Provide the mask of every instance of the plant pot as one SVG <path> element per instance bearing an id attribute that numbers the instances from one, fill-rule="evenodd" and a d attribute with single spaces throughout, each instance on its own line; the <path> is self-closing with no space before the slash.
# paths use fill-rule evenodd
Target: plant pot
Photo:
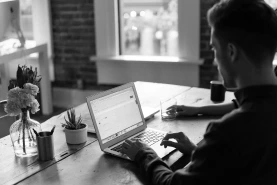
<path id="1" fill-rule="evenodd" d="M 87 125 L 82 123 L 82 124 L 86 126 L 85 127 L 81 129 L 74 130 L 66 129 L 65 127 L 65 131 L 66 141 L 68 144 L 78 144 L 85 143 L 87 140 Z"/>

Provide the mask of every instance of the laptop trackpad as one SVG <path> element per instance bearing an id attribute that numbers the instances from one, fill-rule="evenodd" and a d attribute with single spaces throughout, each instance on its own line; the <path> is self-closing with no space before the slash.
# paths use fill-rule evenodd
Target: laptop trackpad
<path id="1" fill-rule="evenodd" d="M 176 148 L 170 147 L 164 148 L 164 146 L 160 146 L 160 143 L 157 143 L 151 146 L 152 149 L 153 147 L 153 149 L 157 154 L 160 158 L 163 158 L 170 153 L 175 150 L 176 150 Z"/>

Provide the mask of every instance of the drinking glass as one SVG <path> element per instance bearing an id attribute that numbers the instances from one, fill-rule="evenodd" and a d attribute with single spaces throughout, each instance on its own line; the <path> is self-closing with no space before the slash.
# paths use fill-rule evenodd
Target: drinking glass
<path id="1" fill-rule="evenodd" d="M 174 120 L 176 117 L 176 113 L 177 113 L 176 109 L 177 101 L 175 98 L 171 98 L 169 99 L 164 99 L 160 100 L 160 104 L 161 116 L 162 120 L 168 121 L 170 120 Z"/>

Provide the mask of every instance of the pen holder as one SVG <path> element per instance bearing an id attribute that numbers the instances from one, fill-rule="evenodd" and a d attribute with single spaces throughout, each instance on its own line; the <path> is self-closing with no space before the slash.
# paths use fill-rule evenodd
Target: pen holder
<path id="1" fill-rule="evenodd" d="M 50 160 L 54 158 L 54 153 L 53 140 L 53 136 L 51 132 L 40 132 L 36 137 L 37 141 L 37 145 L 38 151 L 39 160 L 44 161 Z"/>

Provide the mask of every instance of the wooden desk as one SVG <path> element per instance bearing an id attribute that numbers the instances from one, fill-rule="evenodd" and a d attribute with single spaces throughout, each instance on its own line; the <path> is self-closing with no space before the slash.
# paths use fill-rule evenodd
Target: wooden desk
<path id="1" fill-rule="evenodd" d="M 146 183 L 135 164 L 129 161 L 108 155 L 104 154 L 100 149 L 98 142 L 94 140 L 96 136 L 93 134 L 88 136 L 90 140 L 86 145 L 77 149 L 65 158 L 57 159 L 55 162 L 51 161 L 44 163 L 35 162 L 22 164 L 21 159 L 15 159 L 11 146 L 6 143 L 10 138 L 6 137 L 0 140 L 0 146 L 6 149 L 0 148 L 4 153 L 0 155 L 0 179 L 5 178 L 5 181 L 1 180 L 0 183 L 12 183 L 19 182 L 19 184 L 94 184 L 92 185 L 114 184 L 119 185 L 124 184 L 137 185 Z M 137 91 L 142 105 L 147 105 L 153 107 L 159 107 L 159 97 L 177 97 L 178 104 L 201 105 L 213 104 L 210 100 L 210 91 L 206 89 L 194 88 L 183 86 L 172 85 L 141 82 L 136 82 Z M 175 132 L 183 131 L 194 143 L 198 143 L 202 138 L 208 123 L 216 117 L 189 117 L 167 122 L 161 120 L 159 113 L 153 119 L 148 121 L 148 126 L 153 128 Z M 66 145 L 64 140 L 60 141 L 63 135 L 60 122 L 63 117 L 63 113 L 52 118 L 42 124 L 49 129 L 54 125 L 57 125 L 57 130 L 55 134 L 55 147 Z M 165 160 L 168 164 L 172 164 L 181 154 L 176 151 Z M 77 107 L 84 114 L 89 114 L 85 103 Z M 226 102 L 230 102 L 234 98 L 233 93 L 226 92 Z M 7 179 L 5 174 L 11 173 L 17 173 L 17 175 L 10 176 Z M 2 161 L 12 157 L 9 163 Z M 18 171 L 20 168 L 20 174 Z"/>
<path id="2" fill-rule="evenodd" d="M 40 73 L 39 75 L 43 76 L 40 84 L 42 114 L 47 115 L 53 113 L 52 98 L 51 82 L 50 80 L 48 54 L 47 48 L 47 44 L 43 44 L 35 45 L 30 41 L 26 41 L 26 45 L 25 48 L 19 49 L 15 49 L 15 48 L 4 53 L 0 54 L 0 65 L 1 83 L 0 100 L 2 100 L 7 99 L 8 87 L 10 78 L 8 64 L 11 60 L 19 59 L 20 58 L 25 57 L 33 53 L 37 53 L 39 54 L 38 63 L 39 61 Z"/>

